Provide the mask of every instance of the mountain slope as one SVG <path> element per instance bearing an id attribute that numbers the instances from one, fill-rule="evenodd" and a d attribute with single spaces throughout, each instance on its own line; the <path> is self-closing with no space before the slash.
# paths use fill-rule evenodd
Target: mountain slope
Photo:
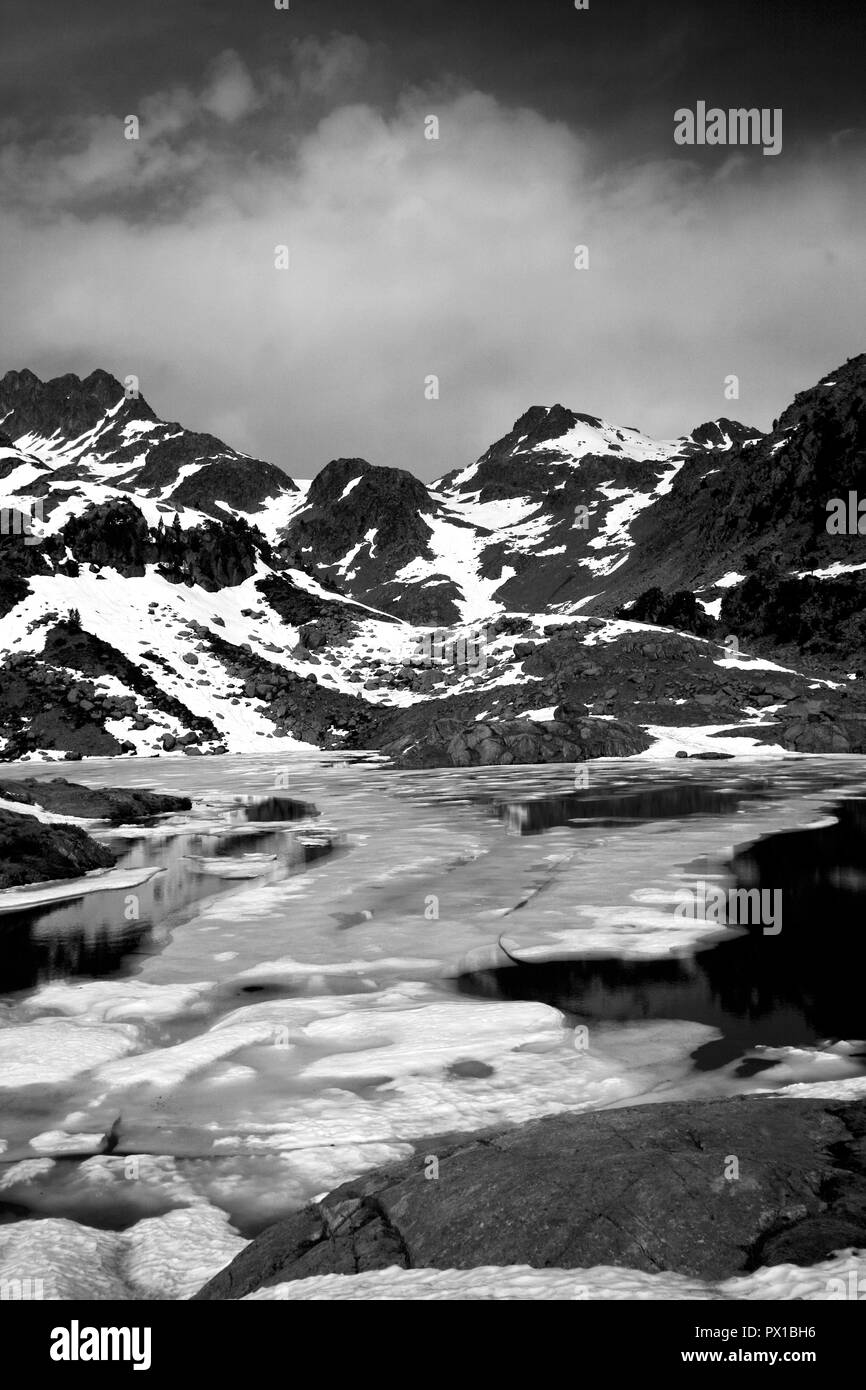
<path id="1" fill-rule="evenodd" d="M 8 372 L 0 383 L 0 665 L 0 756 L 233 751 L 300 741 L 333 748 L 390 747 L 399 761 L 568 757 L 593 756 L 604 747 L 743 751 L 760 745 L 841 751 L 862 746 L 866 568 L 858 535 L 827 532 L 827 501 L 857 488 L 866 458 L 866 357 L 857 357 L 797 396 L 766 435 L 725 417 L 663 442 L 560 405 L 532 407 L 474 463 L 426 486 L 410 473 L 355 459 L 334 459 L 307 485 L 207 434 L 164 421 L 106 371 L 42 382 L 29 371 Z"/>
<path id="2" fill-rule="evenodd" d="M 66 515 L 92 500 L 104 500 L 106 488 L 131 493 L 154 502 L 159 510 L 168 512 L 184 507 L 221 518 L 228 510 L 252 514 L 298 491 L 292 481 L 275 466 L 239 453 L 214 437 L 159 420 L 142 395 L 129 398 L 120 382 L 101 369 L 82 379 L 70 374 L 43 383 L 28 370 L 8 373 L 0 380 L 0 428 L 13 443 L 0 457 L 7 482 L 12 472 L 21 473 L 11 491 L 29 487 L 30 494 L 41 498 L 46 516 L 59 507 Z"/>
<path id="3" fill-rule="evenodd" d="M 313 482 L 305 506 L 288 522 L 281 549 L 285 556 L 310 567 L 322 580 L 337 581 L 347 592 L 411 620 L 441 624 L 477 620 L 500 608 L 533 612 L 585 601 L 600 588 L 599 580 L 623 564 L 632 543 L 629 527 L 637 515 L 666 495 L 680 469 L 695 455 L 704 461 L 759 433 L 726 419 L 703 427 L 688 438 L 664 442 L 557 405 L 531 408 L 475 464 L 449 474 L 427 488 L 407 472 L 373 467 L 364 460 L 335 460 Z"/>
<path id="4" fill-rule="evenodd" d="M 688 587 L 709 586 L 724 574 L 742 569 L 747 555 L 777 556 L 788 573 L 863 564 L 862 542 L 857 534 L 831 535 L 827 529 L 827 503 L 834 498 L 847 498 L 849 490 L 866 486 L 866 354 L 829 373 L 812 389 L 798 395 L 765 437 L 744 441 L 730 450 L 721 466 L 707 468 L 701 455 L 691 459 L 652 513 L 640 516 L 633 529 L 635 551 L 611 588 L 622 595 L 639 581 Z"/>

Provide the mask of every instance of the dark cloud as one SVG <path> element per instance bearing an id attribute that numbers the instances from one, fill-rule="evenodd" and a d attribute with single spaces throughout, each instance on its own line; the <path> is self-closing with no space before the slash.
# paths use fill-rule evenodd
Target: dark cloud
<path id="1" fill-rule="evenodd" d="M 290 63 L 293 45 L 300 39 L 327 40 L 332 33 L 354 34 L 390 55 L 380 74 L 377 104 L 396 101 L 404 87 L 439 82 L 446 74 L 473 88 L 492 92 L 506 104 L 522 104 L 616 142 L 617 132 L 627 132 L 632 152 L 658 153 L 668 145 L 668 111 L 703 96 L 710 104 L 787 106 L 791 138 L 811 138 L 862 122 L 861 56 L 866 46 L 866 9 L 851 4 L 817 5 L 809 0 L 593 0 L 588 11 L 577 12 L 570 0 L 365 0 L 293 0 L 287 12 L 264 0 L 75 0 L 5 0 L 0 75 L 6 107 L 32 112 L 114 108 L 175 83 L 190 85 L 220 52 L 233 48 L 251 65 Z"/>
<path id="2" fill-rule="evenodd" d="M 650 5 L 594 0 L 586 13 L 566 4 L 354 4 L 292 0 L 291 11 L 227 3 L 19 5 L 6 0 L 11 14 L 0 76 L 8 76 L 0 222 L 6 272 L 0 298 L 8 366 L 29 365 L 40 374 L 105 366 L 120 376 L 134 371 L 157 409 L 307 476 L 337 454 L 360 454 L 432 476 L 472 458 L 532 403 L 564 403 L 671 435 L 721 412 L 766 425 L 793 393 L 862 345 L 864 220 L 861 123 L 843 58 L 860 20 L 845 13 L 833 31 L 819 25 L 811 4 Z M 699 100 L 785 108 L 784 153 L 679 148 L 673 144 L 673 110 Z M 123 140 L 122 117 L 140 114 L 141 140 Z M 740 402 L 725 400 L 722 385 L 731 372 L 741 377 Z M 274 246 L 290 246 L 290 270 L 274 269 Z M 573 268 L 577 243 L 590 246 L 590 269 Z M 440 140 L 424 140 L 424 117 L 440 120 Z M 424 379 L 440 377 L 440 400 L 425 400 Z M 792 95 L 811 60 L 811 81 Z"/>

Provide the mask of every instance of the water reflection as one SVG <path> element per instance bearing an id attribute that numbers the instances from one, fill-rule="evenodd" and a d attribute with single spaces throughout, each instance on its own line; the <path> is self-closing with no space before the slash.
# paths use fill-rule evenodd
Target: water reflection
<path id="1" fill-rule="evenodd" d="M 499 817 L 520 834 L 529 835 L 567 824 L 633 825 L 642 822 L 705 815 L 730 815 L 744 799 L 760 799 L 767 794 L 771 784 L 765 779 L 753 779 L 726 789 L 682 781 L 634 787 L 628 783 L 604 789 L 601 793 L 579 792 L 572 794 L 495 802 L 494 808 Z"/>
<path id="2" fill-rule="evenodd" d="M 536 999 L 561 1009 L 575 1019 L 624 1022 L 645 1019 L 687 1020 L 717 1028 L 722 1038 L 698 1048 L 692 1057 L 701 1069 L 724 1065 L 755 1045 L 810 1046 L 825 1040 L 860 1039 L 866 1032 L 862 976 L 866 957 L 866 798 L 854 798 L 834 806 L 835 823 L 818 828 L 777 833 L 736 851 L 728 865 L 735 888 L 780 891 L 784 910 L 782 930 L 776 935 L 765 934 L 761 924 L 745 925 L 747 930 L 689 958 L 646 961 L 603 958 L 522 963 L 461 975 L 457 987 L 466 995 L 517 1000 Z"/>
<path id="3" fill-rule="evenodd" d="M 168 929 L 191 917 L 203 901 L 232 888 L 233 883 L 197 860 L 232 861 L 254 853 L 270 857 L 257 882 L 276 882 L 302 870 L 305 865 L 344 846 L 338 833 L 324 829 L 286 829 L 281 823 L 319 816 L 316 807 L 287 798 L 240 799 L 222 815 L 223 827 L 175 832 L 167 824 L 164 833 L 94 831 L 94 836 L 118 851 L 117 868 L 136 869 L 157 866 L 163 871 L 131 890 L 94 892 L 59 904 L 5 915 L 0 920 L 0 992 L 16 992 L 53 979 L 80 976 L 103 978 L 130 966 L 132 958 L 161 950 Z"/>

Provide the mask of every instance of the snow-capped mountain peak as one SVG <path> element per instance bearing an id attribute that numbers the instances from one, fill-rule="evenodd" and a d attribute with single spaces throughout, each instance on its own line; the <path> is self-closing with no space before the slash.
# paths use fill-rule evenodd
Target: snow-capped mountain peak
<path id="1" fill-rule="evenodd" d="M 355 458 L 335 459 L 300 488 L 280 469 L 204 434 L 164 420 L 105 370 L 42 382 L 30 371 L 10 372 L 0 382 L 0 503 L 6 524 L 0 551 L 0 652 L 5 682 L 0 700 L 0 737 L 9 757 L 29 747 L 99 753 L 181 747 L 238 748 L 274 736 L 333 746 L 380 746 L 394 732 L 381 713 L 423 704 L 489 693 L 492 711 L 522 709 L 539 682 L 538 718 L 564 694 L 556 662 L 576 659 L 569 642 L 552 666 L 521 658 L 514 636 L 567 627 L 579 646 L 627 644 L 666 621 L 706 642 L 715 625 L 785 643 L 792 634 L 774 632 L 773 585 L 790 581 L 803 588 L 803 621 L 831 600 L 847 650 L 856 643 L 862 601 L 858 535 L 831 537 L 824 526 L 826 497 L 849 495 L 866 442 L 866 357 L 851 361 L 796 398 L 767 436 L 722 416 L 673 441 L 562 406 L 532 406 L 473 463 L 426 485 L 410 472 Z M 448 647 L 498 633 L 486 665 L 445 674 L 416 657 L 433 630 Z M 769 605 L 756 630 L 751 612 Z"/>

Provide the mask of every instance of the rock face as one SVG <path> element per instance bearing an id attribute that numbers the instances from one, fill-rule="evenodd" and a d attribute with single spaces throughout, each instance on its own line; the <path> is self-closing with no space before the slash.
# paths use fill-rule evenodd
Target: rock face
<path id="1" fill-rule="evenodd" d="M 606 589 L 605 603 L 619 595 L 629 600 L 652 584 L 667 590 L 711 583 L 729 571 L 747 572 L 747 559 L 781 560 L 786 576 L 836 563 L 851 564 L 862 560 L 862 537 L 857 534 L 829 534 L 827 503 L 834 498 L 847 499 L 849 490 L 862 490 L 862 463 L 866 441 L 866 355 L 859 355 L 828 373 L 814 386 L 796 396 L 764 438 L 741 440 L 724 452 L 697 454 L 677 473 L 670 490 L 636 520 L 630 531 L 635 544 Z M 835 607 L 834 595 L 817 584 L 813 623 L 832 634 L 833 619 L 823 606 Z"/>
<path id="2" fill-rule="evenodd" d="M 863 751 L 865 729 L 860 724 L 854 728 L 840 724 L 825 716 L 808 722 L 796 722 L 783 727 L 779 740 L 783 747 L 802 753 L 825 754 L 829 753 L 844 754 Z"/>
<path id="3" fill-rule="evenodd" d="M 94 869 L 109 867 L 114 864 L 114 856 L 108 848 L 97 843 L 79 827 L 45 825 L 29 815 L 20 815 L 0 809 L 0 889 L 39 882 L 76 877 Z"/>
<path id="4" fill-rule="evenodd" d="M 325 1199 L 268 1228 L 196 1295 L 196 1299 L 239 1299 L 261 1287 L 327 1273 L 351 1274 L 384 1267 L 462 1269 L 481 1266 L 523 1264 L 538 1268 L 583 1268 L 604 1264 L 651 1272 L 665 1270 L 714 1280 L 783 1262 L 811 1264 L 866 1239 L 866 1100 L 850 1104 L 822 1101 L 738 1098 L 700 1103 L 676 1103 L 544 1118 L 517 1127 L 419 1141 L 412 1158 L 338 1188 Z M 438 1178 L 429 1178 L 431 1155 L 438 1160 Z"/>
<path id="5" fill-rule="evenodd" d="M 51 569 L 46 553 L 39 547 L 34 547 L 23 544 L 12 544 L 4 537 L 0 549 L 0 618 L 6 617 L 30 592 L 28 579 L 35 574 L 51 574 Z M 9 508 L 9 526 L 11 532 L 17 524 L 21 533 L 29 522 L 27 509 L 23 507 L 19 512 L 16 508 Z"/>
<path id="6" fill-rule="evenodd" d="M 844 672 L 863 667 L 866 656 L 866 571 L 857 571 L 837 578 L 795 577 L 788 574 L 776 557 L 757 557 L 746 562 L 747 573 L 742 583 L 724 594 L 720 611 L 720 624 L 754 648 L 772 650 L 794 662 L 802 655 L 813 656 L 821 667 L 838 660 Z"/>
<path id="7" fill-rule="evenodd" d="M 144 790 L 109 788 L 93 788 L 70 782 L 63 778 L 44 779 L 28 778 L 20 780 L 0 780 L 0 798 L 8 801 L 37 806 L 54 814 L 97 819 L 105 819 L 117 824 L 135 823 L 153 816 L 191 809 L 191 800 L 184 796 L 156 793 Z"/>

